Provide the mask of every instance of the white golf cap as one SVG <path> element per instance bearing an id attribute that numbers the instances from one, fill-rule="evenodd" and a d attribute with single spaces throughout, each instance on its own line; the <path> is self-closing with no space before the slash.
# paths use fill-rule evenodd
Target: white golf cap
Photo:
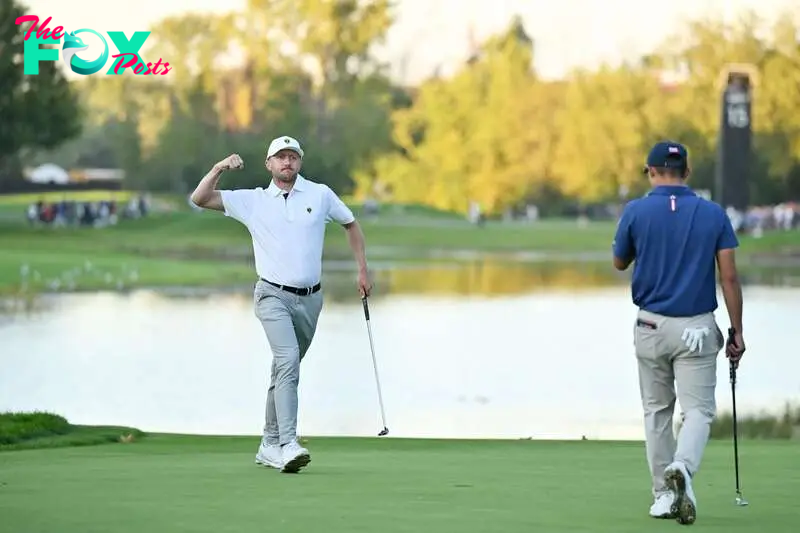
<path id="1" fill-rule="evenodd" d="M 267 154 L 267 158 L 271 157 L 281 150 L 287 149 L 292 150 L 299 154 L 301 158 L 304 156 L 304 152 L 300 146 L 299 142 L 294 138 L 287 136 L 282 136 L 275 139 L 270 143 Z"/>

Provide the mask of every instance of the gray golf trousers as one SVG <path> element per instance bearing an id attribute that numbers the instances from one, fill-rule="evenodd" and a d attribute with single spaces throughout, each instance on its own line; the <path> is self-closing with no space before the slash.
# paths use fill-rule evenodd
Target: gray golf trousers
<path id="1" fill-rule="evenodd" d="M 264 439 L 267 444 L 285 444 L 295 439 L 297 426 L 299 371 L 300 364 L 312 342 L 323 303 L 322 290 L 310 295 L 299 295 L 285 291 L 259 279 L 254 290 L 255 315 L 261 323 L 273 355 L 270 382 L 267 393 L 264 433 Z"/>
<path id="2" fill-rule="evenodd" d="M 715 391 L 718 352 L 724 347 L 724 339 L 712 313 L 689 317 L 674 318 L 639 310 L 634 327 L 634 342 L 637 361 L 646 439 L 646 453 L 652 478 L 652 492 L 655 497 L 668 490 L 664 478 L 665 468 L 674 461 L 682 461 L 693 476 L 698 471 L 709 436 L 711 423 L 716 413 Z M 704 339 L 702 350 L 691 352 L 681 337 L 686 327 L 706 327 L 711 331 Z M 676 442 L 673 426 L 673 418 L 676 396 L 682 411 L 682 425 Z"/>

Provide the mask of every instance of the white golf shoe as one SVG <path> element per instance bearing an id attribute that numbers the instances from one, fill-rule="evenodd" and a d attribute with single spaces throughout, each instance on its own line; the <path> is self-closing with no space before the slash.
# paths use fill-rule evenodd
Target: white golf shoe
<path id="1" fill-rule="evenodd" d="M 673 492 L 675 496 L 671 509 L 678 522 L 684 525 L 690 525 L 694 523 L 696 519 L 697 507 L 696 499 L 693 491 L 691 478 L 684 464 L 680 462 L 675 461 L 665 469 L 665 479 L 669 487 Z"/>
<path id="2" fill-rule="evenodd" d="M 268 445 L 262 442 L 256 455 L 255 462 L 257 464 L 277 469 L 283 468 L 283 456 L 281 448 L 279 445 Z"/>
<path id="3" fill-rule="evenodd" d="M 674 493 L 670 492 L 666 492 L 660 494 L 655 500 L 653 504 L 651 505 L 649 513 L 651 517 L 660 519 L 675 518 L 671 508 L 675 498 Z"/>
<path id="4" fill-rule="evenodd" d="M 301 469 L 309 464 L 311 460 L 308 450 L 302 447 L 297 441 L 293 440 L 282 447 L 282 454 L 283 466 L 281 471 L 285 473 L 297 473 Z"/>

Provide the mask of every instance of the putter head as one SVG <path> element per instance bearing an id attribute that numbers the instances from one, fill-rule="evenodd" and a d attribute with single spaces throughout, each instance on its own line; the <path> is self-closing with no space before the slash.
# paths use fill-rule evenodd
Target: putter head
<path id="1" fill-rule="evenodd" d="M 378 434 L 378 436 L 384 436 L 388 435 L 389 432 L 388 427 L 384 427 Z"/>
<path id="2" fill-rule="evenodd" d="M 735 502 L 736 506 L 742 507 L 750 505 L 749 504 L 749 502 L 743 498 L 741 494 L 740 494 L 736 496 Z"/>

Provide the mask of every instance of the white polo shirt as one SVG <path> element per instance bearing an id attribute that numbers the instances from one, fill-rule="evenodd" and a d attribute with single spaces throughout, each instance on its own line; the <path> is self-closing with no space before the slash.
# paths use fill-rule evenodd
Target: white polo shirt
<path id="1" fill-rule="evenodd" d="M 347 224 L 355 220 L 353 213 L 328 186 L 298 176 L 293 187 L 285 199 L 285 192 L 272 182 L 266 190 L 262 188 L 233 190 L 220 190 L 225 215 L 234 218 L 246 226 L 252 237 L 256 271 L 259 277 L 275 283 L 301 288 L 310 287 L 320 282 L 322 257 L 326 223 L 332 220 L 340 224 Z"/>

